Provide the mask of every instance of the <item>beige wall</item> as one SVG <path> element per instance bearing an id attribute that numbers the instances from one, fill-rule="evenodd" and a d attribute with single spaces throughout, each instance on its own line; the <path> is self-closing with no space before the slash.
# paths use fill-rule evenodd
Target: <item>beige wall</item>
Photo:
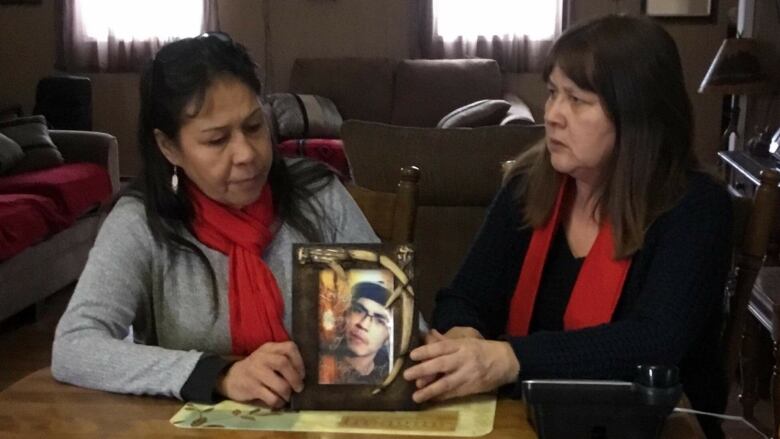
<path id="1" fill-rule="evenodd" d="M 4 34 L 0 46 L 0 106 L 16 103 L 21 104 L 26 114 L 30 112 L 34 104 L 35 89 L 38 79 L 52 72 L 54 61 L 55 46 L 54 31 L 55 20 L 54 15 L 54 0 L 44 0 L 42 5 L 30 6 L 0 6 L 0 28 Z"/>
<path id="2" fill-rule="evenodd" d="M 333 1 L 289 0 L 265 0 L 269 5 L 271 62 L 268 89 L 275 91 L 285 90 L 288 84 L 289 74 L 294 59 L 298 57 L 315 57 L 364 56 L 402 58 L 409 57 L 411 15 L 414 11 L 414 2 L 410 0 L 343 0 Z"/>
<path id="3" fill-rule="evenodd" d="M 222 28 L 244 44 L 266 73 L 266 91 L 282 91 L 286 89 L 291 66 L 295 57 L 380 56 L 395 58 L 408 57 L 416 43 L 413 30 L 416 10 L 414 0 L 221 0 L 219 13 Z M 0 29 L 13 37 L 4 39 L 0 49 L 0 103 L 21 103 L 29 114 L 33 104 L 35 85 L 40 77 L 53 73 L 55 42 L 54 0 L 44 0 L 40 6 L 0 6 Z M 725 32 L 726 12 L 737 0 L 720 0 L 718 23 L 679 24 L 664 22 L 678 43 L 686 72 L 686 80 L 695 109 L 696 123 L 696 148 L 704 159 L 711 162 L 718 147 L 720 120 L 720 97 L 700 95 L 695 91 Z M 138 106 L 137 90 L 139 78 L 134 74 L 92 74 L 94 98 L 94 128 L 117 136 L 120 144 L 120 167 L 123 175 L 134 175 L 139 169 L 135 134 Z M 573 20 L 578 21 L 607 13 L 620 12 L 635 14 L 640 12 L 640 0 L 573 0 Z M 504 82 L 507 88 L 528 99 L 536 115 L 540 115 L 545 92 L 543 85 L 536 75 L 507 75 Z"/>
<path id="4" fill-rule="evenodd" d="M 769 72 L 774 81 L 776 90 L 774 95 L 768 94 L 750 96 L 746 114 L 745 132 L 742 140 L 749 139 L 768 126 L 770 130 L 780 129 L 780 69 L 780 13 L 772 2 L 764 1 L 756 1 L 755 17 L 753 35 L 762 46 Z"/>
<path id="5" fill-rule="evenodd" d="M 702 29 L 698 29 L 692 25 L 668 25 L 667 29 L 677 41 L 681 57 L 684 63 L 684 70 L 686 84 L 694 110 L 695 127 L 694 134 L 694 146 L 700 159 L 706 164 L 713 165 L 718 162 L 717 153 L 722 147 L 721 140 L 721 124 L 723 96 L 718 94 L 702 94 L 698 93 L 699 86 L 726 33 L 727 21 L 723 20 L 720 25 L 704 25 Z"/>
<path id="6" fill-rule="evenodd" d="M 265 51 L 264 24 L 264 6 L 269 0 L 222 0 L 218 2 L 219 8 L 219 17 L 221 29 L 230 34 L 233 39 L 241 43 L 246 47 L 253 58 L 262 68 L 264 64 Z"/>
<path id="7" fill-rule="evenodd" d="M 120 175 L 125 176 L 135 175 L 140 169 L 140 159 L 137 150 L 137 118 L 140 103 L 139 94 L 139 75 L 134 73 L 112 74 L 85 74 L 92 79 L 93 95 L 93 130 L 109 133 L 117 137 L 119 146 Z"/>

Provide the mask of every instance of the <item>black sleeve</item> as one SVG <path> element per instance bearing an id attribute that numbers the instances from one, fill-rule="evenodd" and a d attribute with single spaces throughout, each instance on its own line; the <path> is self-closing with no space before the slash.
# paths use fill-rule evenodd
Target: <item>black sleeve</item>
<path id="1" fill-rule="evenodd" d="M 507 320 L 508 303 L 513 292 L 530 236 L 530 231 L 520 231 L 521 213 L 519 204 L 514 200 L 517 180 L 514 180 L 502 188 L 489 207 L 487 215 L 465 259 L 451 284 L 438 292 L 432 320 L 433 327 L 442 332 L 456 326 L 474 327 L 488 338 L 495 338 L 504 332 Z"/>
<path id="2" fill-rule="evenodd" d="M 180 391 L 181 398 L 186 401 L 213 404 L 226 399 L 216 392 L 216 386 L 217 380 L 221 373 L 227 369 L 234 361 L 225 359 L 215 354 L 204 354 L 200 359 Z"/>
<path id="3" fill-rule="evenodd" d="M 679 205 L 659 218 L 647 233 L 645 256 L 646 262 L 635 305 L 623 316 L 611 323 L 573 331 L 540 332 L 524 337 L 507 337 L 521 363 L 521 372 L 513 393 L 520 396 L 520 379 L 540 378 L 633 379 L 637 364 L 679 364 L 686 353 L 712 320 L 713 313 L 719 313 L 723 295 L 723 289 L 730 258 L 731 206 L 725 190 L 711 187 L 707 190 L 684 198 Z"/>

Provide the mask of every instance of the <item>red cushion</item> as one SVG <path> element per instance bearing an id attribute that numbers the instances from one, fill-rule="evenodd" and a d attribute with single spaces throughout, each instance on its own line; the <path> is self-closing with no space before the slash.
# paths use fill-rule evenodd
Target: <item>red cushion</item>
<path id="1" fill-rule="evenodd" d="M 59 214 L 54 201 L 44 196 L 25 194 L 0 194 L 0 261 L 7 259 L 34 244 L 41 241 L 48 236 L 67 227 L 70 223 L 64 216 Z"/>
<path id="2" fill-rule="evenodd" d="M 0 194 L 31 194 L 40 195 L 52 199 L 60 213 L 72 221 L 91 209 L 108 200 L 111 195 L 111 187 L 108 173 L 103 167 L 90 163 L 73 163 L 41 170 L 1 177 L 0 182 Z"/>
<path id="3" fill-rule="evenodd" d="M 342 181 L 349 180 L 350 175 L 348 162 L 344 152 L 343 143 L 342 139 L 325 139 L 307 138 L 305 139 L 292 139 L 284 141 L 278 144 L 277 148 L 282 155 L 286 157 L 296 157 L 300 156 L 318 160 L 326 164 L 334 170 L 339 176 Z"/>

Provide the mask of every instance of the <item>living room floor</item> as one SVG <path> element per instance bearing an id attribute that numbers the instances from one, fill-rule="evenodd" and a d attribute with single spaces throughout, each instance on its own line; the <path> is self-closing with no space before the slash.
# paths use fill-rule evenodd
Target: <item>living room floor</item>
<path id="1" fill-rule="evenodd" d="M 0 323 L 0 352 L 3 358 L 0 370 L 0 392 L 4 389 L 28 374 L 45 367 L 49 366 L 51 359 L 51 344 L 56 326 L 60 316 L 64 311 L 72 292 L 73 286 L 69 286 L 49 297 L 44 303 L 39 306 L 37 321 L 31 323 L 28 314 L 10 318 Z M 725 421 L 723 427 L 728 439 L 760 439 L 764 437 L 743 424 L 732 421 Z M 762 400 L 757 404 L 756 413 L 758 419 L 768 425 L 771 418 L 771 408 L 768 401 Z M 740 410 L 735 391 L 731 391 L 727 414 L 739 414 Z"/>

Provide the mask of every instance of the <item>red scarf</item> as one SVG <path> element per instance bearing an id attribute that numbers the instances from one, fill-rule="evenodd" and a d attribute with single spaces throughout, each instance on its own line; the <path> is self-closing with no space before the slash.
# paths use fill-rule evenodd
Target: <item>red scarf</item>
<path id="1" fill-rule="evenodd" d="M 271 187 L 266 183 L 258 200 L 241 210 L 229 208 L 209 198 L 193 185 L 188 185 L 195 212 L 193 224 L 194 234 L 203 244 L 229 256 L 229 278 L 228 285 L 229 319 L 233 354 L 248 355 L 264 343 L 287 341 L 289 337 L 283 325 L 284 303 L 274 275 L 262 259 L 263 251 L 273 237 L 270 228 L 275 219 Z"/>
<path id="2" fill-rule="evenodd" d="M 574 330 L 608 323 L 611 319 L 620 296 L 631 262 L 631 258 L 615 260 L 612 227 L 609 221 L 605 219 L 602 223 L 595 241 L 584 261 L 578 275 L 564 315 L 564 330 Z M 560 219 L 560 208 L 569 182 L 567 177 L 561 184 L 552 215 L 545 225 L 534 230 L 521 270 L 514 294 L 511 301 L 507 333 L 511 336 L 523 336 L 528 334 L 536 296 L 538 292 L 547 255 Z"/>

